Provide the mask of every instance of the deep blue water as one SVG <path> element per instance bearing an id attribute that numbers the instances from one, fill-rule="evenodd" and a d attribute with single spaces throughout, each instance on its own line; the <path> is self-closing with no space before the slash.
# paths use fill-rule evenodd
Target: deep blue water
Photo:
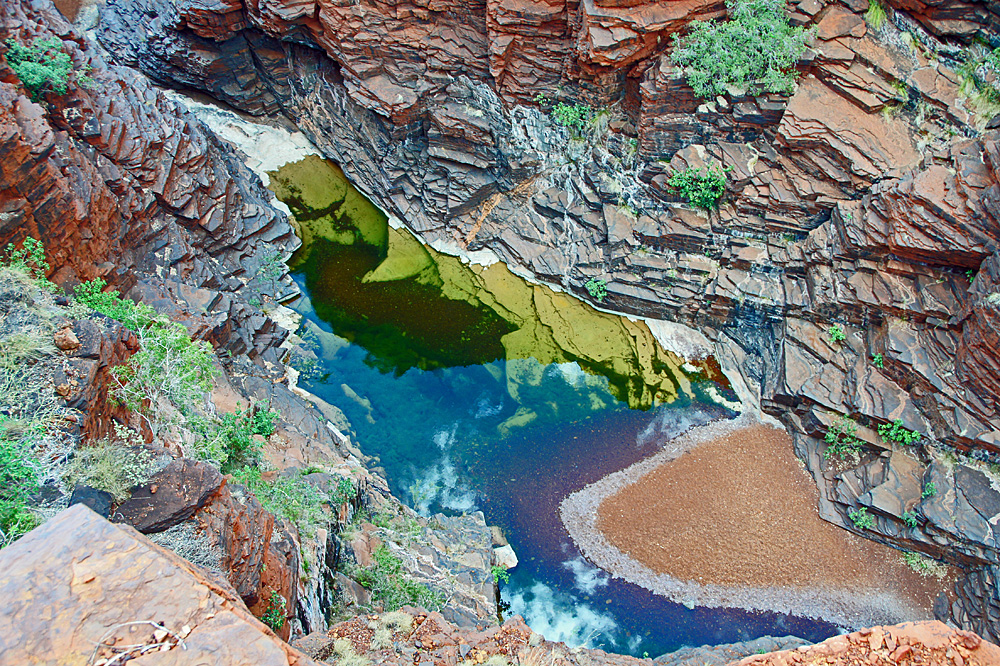
<path id="1" fill-rule="evenodd" d="M 345 411 L 365 454 L 377 456 L 394 493 L 422 513 L 484 511 L 488 522 L 501 527 L 520 559 L 501 595 L 536 630 L 548 638 L 641 656 L 654 656 L 684 646 L 733 642 L 762 636 L 792 634 L 816 641 L 837 633 L 832 625 L 788 616 L 721 609 L 688 609 L 626 582 L 614 580 L 582 558 L 559 520 L 558 505 L 566 496 L 585 485 L 652 454 L 685 425 L 728 415 L 723 407 L 712 404 L 704 390 L 707 382 L 695 382 L 693 394 L 647 411 L 633 410 L 614 398 L 607 379 L 595 379 L 574 363 L 543 366 L 533 359 L 504 360 L 499 337 L 511 329 L 508 323 L 463 302 L 447 301 L 431 287 L 410 281 L 364 286 L 359 279 L 378 258 L 363 256 L 366 249 L 318 244 L 293 275 L 304 295 L 294 306 L 317 331 L 318 370 L 300 383 L 306 388 Z M 539 415 L 529 424 L 504 429 L 500 426 L 522 407 Z M 508 363 L 517 364 L 518 376 L 535 376 L 532 382 L 516 384 L 516 401 L 508 387 Z"/>

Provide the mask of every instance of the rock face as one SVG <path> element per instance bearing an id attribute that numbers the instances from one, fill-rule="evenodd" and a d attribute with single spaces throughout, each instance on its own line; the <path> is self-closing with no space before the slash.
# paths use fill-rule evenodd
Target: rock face
<path id="1" fill-rule="evenodd" d="M 793 663 L 842 665 L 873 662 L 942 664 L 955 663 L 982 665 L 992 664 L 1000 660 L 1000 648 L 971 632 L 954 630 L 939 622 L 919 622 L 880 627 L 874 627 L 845 635 L 837 636 L 815 645 L 801 647 L 794 651 L 786 651 L 763 655 L 750 656 L 733 663 L 742 666 L 753 664 L 767 666 Z"/>
<path id="2" fill-rule="evenodd" d="M 24 95 L 7 63 L 0 65 L 0 151 L 4 155 L 0 178 L 0 242 L 19 241 L 30 235 L 45 240 L 51 265 L 59 267 L 52 280 L 67 286 L 100 276 L 119 289 L 150 300 L 162 299 L 175 311 L 181 302 L 192 329 L 237 353 L 247 352 L 260 366 L 274 336 L 281 335 L 267 319 L 255 314 L 239 290 L 254 279 L 268 252 L 285 255 L 298 245 L 286 218 L 269 204 L 270 196 L 237 155 L 191 115 L 165 97 L 132 70 L 107 67 L 96 50 L 51 7 L 12 2 L 0 8 L 0 38 L 23 41 L 55 35 L 62 38 L 76 69 L 92 66 L 93 87 L 71 86 L 66 96 L 49 93 L 37 104 Z"/>
<path id="3" fill-rule="evenodd" d="M 186 663 L 294 665 L 303 666 L 316 663 L 282 641 L 254 617 L 230 588 L 222 586 L 185 560 L 153 544 L 128 527 L 110 524 L 79 504 L 58 515 L 0 554 L 0 589 L 6 602 L 0 613 L 0 650 L 7 661 L 52 664 L 94 662 L 94 655 L 109 657 L 126 645 L 150 646 L 161 643 L 169 649 L 141 656 L 135 647 L 133 663 Z M 99 642 L 117 639 L 117 648 L 96 648 Z M 44 623 L 26 622 L 28 617 L 48 617 Z"/>

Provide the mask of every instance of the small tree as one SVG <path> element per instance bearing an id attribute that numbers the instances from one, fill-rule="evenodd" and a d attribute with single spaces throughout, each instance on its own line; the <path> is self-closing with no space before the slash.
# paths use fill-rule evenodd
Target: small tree
<path id="1" fill-rule="evenodd" d="M 60 95 L 66 94 L 68 82 L 72 80 L 85 87 L 91 85 L 92 81 L 87 74 L 74 72 L 70 55 L 64 52 L 62 39 L 54 38 L 36 38 L 28 47 L 9 38 L 6 43 L 8 50 L 5 55 L 6 60 L 27 90 L 31 93 L 32 99 L 37 101 L 47 89 Z"/>
<path id="2" fill-rule="evenodd" d="M 687 36 L 679 37 L 675 35 L 673 61 L 677 66 L 685 68 L 688 80 L 698 96 L 710 98 L 727 93 L 727 87 L 731 85 L 744 89 L 753 96 L 762 92 L 791 93 L 798 74 L 794 66 L 806 51 L 806 43 L 812 34 L 802 28 L 792 27 L 784 14 L 785 0 L 727 0 L 730 20 L 725 22 L 710 21 L 693 23 Z"/>
<path id="3" fill-rule="evenodd" d="M 158 319 L 148 326 L 137 330 L 141 349 L 130 358 L 128 363 L 112 369 L 112 377 L 116 384 L 112 393 L 126 408 L 139 414 L 146 422 L 156 437 L 170 421 L 166 417 L 172 408 L 183 414 L 189 414 L 211 389 L 215 370 L 211 360 L 211 347 L 207 342 L 191 340 L 183 324 Z"/>

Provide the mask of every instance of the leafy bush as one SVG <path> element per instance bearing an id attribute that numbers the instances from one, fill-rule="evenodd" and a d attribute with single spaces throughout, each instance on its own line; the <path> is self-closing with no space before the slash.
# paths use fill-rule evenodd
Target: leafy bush
<path id="1" fill-rule="evenodd" d="M 509 583 L 510 575 L 508 570 L 505 566 L 499 565 L 492 565 L 491 571 L 494 581 L 498 583 Z"/>
<path id="2" fill-rule="evenodd" d="M 13 437 L 11 432 L 4 431 L 0 437 L 0 547 L 8 545 L 38 525 L 38 519 L 31 509 L 33 496 L 39 489 L 40 467 L 32 455 L 30 439 Z M 6 416 L 0 414 L 0 422 L 7 420 Z"/>
<path id="3" fill-rule="evenodd" d="M 252 407 L 243 412 L 239 408 L 233 413 L 226 413 L 222 415 L 214 434 L 221 451 L 220 469 L 225 474 L 248 465 L 257 466 L 261 461 L 262 446 L 254 437 L 259 436 L 268 439 L 275 431 L 275 425 L 280 414 L 271 410 Z"/>
<path id="4" fill-rule="evenodd" d="M 683 171 L 673 173 L 668 181 L 671 188 L 675 189 L 692 205 L 708 210 L 717 210 L 721 198 L 725 192 L 726 182 L 726 173 L 732 169 L 707 168 L 703 174 L 702 169 L 688 168 Z"/>
<path id="5" fill-rule="evenodd" d="M 897 420 L 890 424 L 883 424 L 878 427 L 878 433 L 883 440 L 904 445 L 909 445 L 918 442 L 921 438 L 921 434 L 907 429 L 903 425 L 902 420 Z"/>
<path id="6" fill-rule="evenodd" d="M 287 602 L 278 592 L 272 591 L 269 598 L 269 604 L 268 608 L 261 617 L 261 621 L 274 631 L 278 632 L 285 624 L 287 612 Z"/>
<path id="7" fill-rule="evenodd" d="M 70 56 L 62 50 L 64 45 L 60 39 L 54 37 L 45 39 L 39 38 L 34 39 L 31 45 L 27 46 L 10 39 L 6 43 L 8 48 L 5 58 L 26 89 L 30 92 L 33 100 L 37 101 L 46 90 L 51 90 L 57 94 L 61 95 L 66 93 L 68 83 L 71 79 L 87 88 L 92 82 L 85 72 L 75 74 Z"/>
<path id="8" fill-rule="evenodd" d="M 6 257 L 1 263 L 13 269 L 22 271 L 34 279 L 44 280 L 50 268 L 42 242 L 32 237 L 27 237 L 19 250 L 12 244 L 7 244 L 5 252 Z"/>
<path id="9" fill-rule="evenodd" d="M 918 520 L 916 513 L 911 511 L 905 511 L 902 515 L 902 519 L 907 526 L 911 528 L 915 528 L 919 525 Z"/>
<path id="10" fill-rule="evenodd" d="M 884 369 L 884 358 L 881 353 L 877 353 L 872 356 L 872 362 L 876 367 L 880 369 Z"/>
<path id="11" fill-rule="evenodd" d="M 874 527 L 875 523 L 874 517 L 868 513 L 865 507 L 860 507 L 858 510 L 848 510 L 848 517 L 857 529 L 871 529 Z"/>
<path id="12" fill-rule="evenodd" d="M 588 105 L 579 103 L 571 105 L 563 103 L 557 103 L 553 109 L 552 114 L 554 119 L 560 124 L 570 129 L 571 133 L 575 136 L 582 136 L 587 130 L 594 113 L 592 108 Z"/>
<path id="13" fill-rule="evenodd" d="M 842 325 L 838 324 L 834 324 L 829 327 L 828 332 L 828 336 L 831 344 L 837 344 L 846 340 L 846 334 Z"/>
<path id="14" fill-rule="evenodd" d="M 921 497 L 927 499 L 936 496 L 937 492 L 936 484 L 933 482 L 929 482 L 924 485 Z"/>
<path id="15" fill-rule="evenodd" d="M 384 544 L 375 549 L 373 564 L 356 572 L 356 580 L 371 592 L 372 599 L 380 602 L 386 611 L 395 611 L 406 605 L 420 606 L 428 610 L 438 610 L 444 605 L 444 600 L 439 593 L 434 592 L 425 585 L 413 581 L 403 570 L 402 561 L 390 552 Z"/>
<path id="16" fill-rule="evenodd" d="M 301 477 L 290 477 L 280 476 L 271 481 L 263 480 L 259 468 L 247 466 L 232 472 L 235 481 L 245 486 L 257 497 L 263 507 L 272 513 L 295 524 L 302 535 L 313 536 L 318 528 L 327 524 L 328 520 L 322 505 L 330 499 Z"/>
<path id="17" fill-rule="evenodd" d="M 95 446 L 78 449 L 64 474 L 64 479 L 70 487 L 81 484 L 108 492 L 117 504 L 130 498 L 132 489 L 147 483 L 154 469 L 153 461 L 149 452 L 143 449 L 121 446 L 105 441 L 100 441 Z"/>
<path id="18" fill-rule="evenodd" d="M 338 507 L 353 499 L 357 493 L 357 489 L 354 480 L 349 477 L 341 477 L 338 481 L 334 493 L 330 498 L 333 506 Z"/>
<path id="19" fill-rule="evenodd" d="M 689 34 L 683 37 L 675 36 L 673 60 L 676 65 L 685 68 L 688 80 L 698 96 L 708 98 L 724 94 L 731 85 L 746 90 L 751 96 L 763 92 L 792 93 L 798 73 L 794 68 L 796 63 L 804 54 L 810 33 L 804 29 L 792 27 L 784 14 L 785 0 L 727 0 L 730 20 L 725 22 L 710 21 L 693 23 Z"/>
<path id="20" fill-rule="evenodd" d="M 126 407 L 144 418 L 155 436 L 163 429 L 170 405 L 183 415 L 189 414 L 197 403 L 203 400 L 212 387 L 212 380 L 216 373 L 212 360 L 211 346 L 207 342 L 191 340 L 184 326 L 178 323 L 158 320 L 138 331 L 141 349 L 130 357 L 127 364 L 116 366 L 111 374 L 115 384 L 111 394 Z"/>
<path id="21" fill-rule="evenodd" d="M 824 458 L 829 460 L 833 455 L 844 461 L 849 455 L 856 455 L 861 450 L 863 445 L 856 435 L 857 423 L 846 417 L 842 417 L 828 429 L 824 437 L 828 446 L 824 453 Z"/>
<path id="22" fill-rule="evenodd" d="M 590 295 L 599 302 L 602 302 L 606 296 L 606 289 L 607 281 L 597 278 L 591 278 L 584 285 Z"/>
<path id="23" fill-rule="evenodd" d="M 940 580 L 944 578 L 947 574 L 948 570 L 947 566 L 931 559 L 914 552 L 904 552 L 902 555 L 903 562 L 914 572 L 924 577 L 928 577 L 933 576 Z"/>
<path id="24" fill-rule="evenodd" d="M 100 313 L 118 321 L 134 332 L 150 325 L 157 317 L 158 313 L 151 307 L 122 298 L 117 290 L 104 291 L 107 284 L 105 280 L 101 278 L 79 284 L 75 289 L 75 297 L 77 301 L 86 305 Z"/>

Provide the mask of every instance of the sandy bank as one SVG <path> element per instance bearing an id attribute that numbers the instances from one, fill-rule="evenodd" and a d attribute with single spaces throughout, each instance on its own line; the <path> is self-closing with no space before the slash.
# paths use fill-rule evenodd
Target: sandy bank
<path id="1" fill-rule="evenodd" d="M 901 562 L 899 552 L 859 537 L 823 521 L 818 515 L 816 486 L 794 456 L 790 437 L 782 430 L 764 426 L 744 416 L 732 421 L 722 421 L 696 428 L 668 443 L 662 452 L 599 481 L 568 497 L 561 505 L 562 519 L 574 540 L 588 558 L 612 574 L 685 604 L 775 611 L 828 620 L 848 628 L 932 618 L 931 606 L 938 593 L 950 586 L 949 582 L 919 576 Z"/>

